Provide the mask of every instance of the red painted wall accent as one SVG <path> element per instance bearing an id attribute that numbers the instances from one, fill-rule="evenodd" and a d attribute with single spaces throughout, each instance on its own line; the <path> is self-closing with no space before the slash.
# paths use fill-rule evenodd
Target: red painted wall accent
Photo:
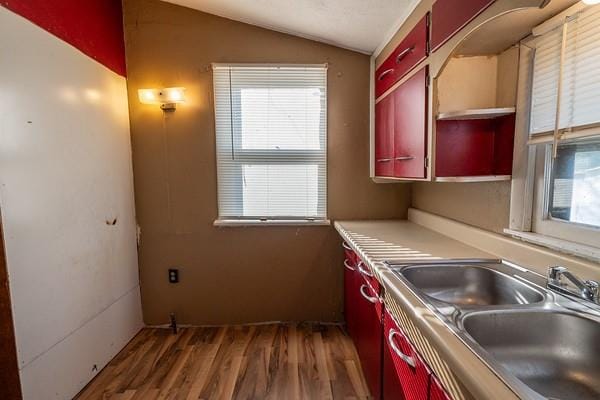
<path id="1" fill-rule="evenodd" d="M 18 14 L 63 40 L 120 75 L 126 76 L 123 24 L 121 0 L 0 0 L 0 5 Z"/>

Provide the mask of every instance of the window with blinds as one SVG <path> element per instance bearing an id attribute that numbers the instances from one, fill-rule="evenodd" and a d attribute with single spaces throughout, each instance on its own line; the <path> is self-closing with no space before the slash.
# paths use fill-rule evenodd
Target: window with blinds
<path id="1" fill-rule="evenodd" d="M 534 41 L 535 51 L 533 70 L 533 84 L 531 102 L 530 134 L 535 137 L 550 136 L 555 133 L 562 133 L 600 126 L 600 63 L 600 5 L 582 9 L 571 15 L 565 15 L 563 21 L 541 35 Z M 589 134 L 599 134 L 597 131 Z"/>
<path id="2" fill-rule="evenodd" d="M 219 220 L 326 220 L 327 211 L 327 67 L 323 65 L 288 65 L 214 64 L 213 69 L 215 108 Z"/>

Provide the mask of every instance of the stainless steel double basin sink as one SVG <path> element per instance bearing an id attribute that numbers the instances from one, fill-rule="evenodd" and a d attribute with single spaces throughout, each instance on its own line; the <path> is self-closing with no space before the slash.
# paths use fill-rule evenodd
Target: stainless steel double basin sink
<path id="1" fill-rule="evenodd" d="M 547 290 L 544 277 L 500 261 L 466 260 L 449 260 L 441 262 L 422 264 L 388 264 L 397 276 L 435 313 L 441 317 L 449 328 L 505 381 L 517 395 L 525 399 L 600 399 L 600 307 Z"/>

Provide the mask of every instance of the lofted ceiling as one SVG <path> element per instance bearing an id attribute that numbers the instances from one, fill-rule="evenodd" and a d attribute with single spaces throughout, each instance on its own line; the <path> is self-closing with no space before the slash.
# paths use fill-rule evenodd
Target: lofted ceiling
<path id="1" fill-rule="evenodd" d="M 373 53 L 379 46 L 391 36 L 420 0 L 162 0 L 172 3 L 196 9 L 201 11 L 246 23 L 315 40 L 358 51 L 369 54 Z"/>

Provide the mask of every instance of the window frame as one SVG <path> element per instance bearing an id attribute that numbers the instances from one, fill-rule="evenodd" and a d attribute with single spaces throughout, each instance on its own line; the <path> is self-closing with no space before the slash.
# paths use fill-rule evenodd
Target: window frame
<path id="1" fill-rule="evenodd" d="M 241 135 L 235 134 L 236 130 L 232 130 L 232 150 L 235 154 L 236 167 L 241 170 L 244 165 L 259 165 L 263 164 L 274 165 L 303 165 L 314 164 L 324 158 L 324 162 L 319 166 L 319 176 L 325 176 L 324 193 L 324 202 L 322 206 L 325 212 L 323 217 L 299 216 L 262 216 L 222 215 L 219 198 L 221 189 L 218 175 L 219 165 L 219 141 L 216 123 L 217 104 L 216 85 L 214 81 L 213 99 L 215 123 L 215 127 L 217 175 L 217 219 L 213 222 L 214 226 L 226 227 L 247 226 L 267 226 L 271 225 L 280 226 L 327 226 L 331 224 L 328 218 L 328 188 L 328 113 L 329 109 L 328 84 L 328 64 L 279 64 L 231 63 L 225 64 L 213 63 L 211 67 L 254 68 L 283 68 L 287 67 L 298 68 L 325 68 L 325 104 L 324 135 L 319 137 L 320 149 L 271 149 L 267 148 L 255 149 L 243 149 Z M 237 109 L 242 106 L 239 103 L 241 96 L 230 96 L 231 109 Z M 236 126 L 241 126 L 241 116 L 237 114 L 231 114 L 232 129 Z M 257 88 L 272 86 L 272 82 L 265 80 L 263 85 L 256 83 Z M 268 153 L 267 159 L 260 160 L 258 156 L 264 156 Z"/>
<path id="2" fill-rule="evenodd" d="M 518 239 L 558 251 L 578 256 L 596 262 L 600 261 L 600 228 L 584 224 L 565 221 L 551 217 L 548 213 L 548 203 L 551 176 L 552 144 L 530 144 L 531 103 L 532 99 L 533 69 L 535 50 L 528 45 L 528 39 L 524 39 L 520 45 L 520 59 L 517 98 L 517 119 L 515 135 L 515 146 L 513 166 L 513 177 L 511 181 L 511 193 L 509 226 L 504 233 Z M 577 140 L 576 136 L 570 140 Z"/>

